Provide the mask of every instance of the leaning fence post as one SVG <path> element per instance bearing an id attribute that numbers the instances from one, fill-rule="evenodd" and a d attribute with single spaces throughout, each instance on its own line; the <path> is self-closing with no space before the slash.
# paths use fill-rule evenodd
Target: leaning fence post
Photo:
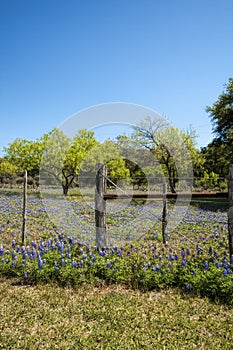
<path id="1" fill-rule="evenodd" d="M 23 217 L 22 234 L 22 245 L 26 244 L 25 243 L 25 239 L 26 223 L 26 215 L 27 199 L 27 170 L 25 170 L 24 173 L 23 191 Z"/>
<path id="2" fill-rule="evenodd" d="M 106 166 L 99 163 L 98 162 L 96 166 L 97 168 L 96 182 L 95 197 L 95 213 L 96 235 L 96 244 L 98 248 L 103 247 L 107 245 L 106 232 L 106 202 L 104 199 L 104 194 L 106 191 L 106 180 L 107 170 Z"/>
<path id="3" fill-rule="evenodd" d="M 228 220 L 228 232 L 229 248 L 230 262 L 232 269 L 233 267 L 233 165 L 231 165 L 229 169 L 228 182 L 228 191 L 229 201 Z"/>
<path id="4" fill-rule="evenodd" d="M 167 242 L 167 235 L 166 231 L 167 221 L 167 201 L 166 197 L 167 193 L 167 187 L 165 182 L 163 185 L 163 203 L 162 220 L 162 231 L 163 243 L 166 244 Z"/>

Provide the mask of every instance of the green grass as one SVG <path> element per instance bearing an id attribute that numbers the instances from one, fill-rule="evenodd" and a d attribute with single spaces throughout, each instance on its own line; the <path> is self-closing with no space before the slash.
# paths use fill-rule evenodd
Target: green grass
<path id="1" fill-rule="evenodd" d="M 167 349 L 189 349 L 217 349 L 228 350 L 232 349 L 233 339 L 233 312 L 229 307 L 211 302 L 207 298 L 191 297 L 175 289 L 167 289 L 159 292 L 153 291 L 144 293 L 128 289 L 122 286 L 104 286 L 83 285 L 78 288 L 62 288 L 54 285 L 22 286 L 14 285 L 14 280 L 0 279 L 0 349 L 44 349 L 123 349 Z"/>

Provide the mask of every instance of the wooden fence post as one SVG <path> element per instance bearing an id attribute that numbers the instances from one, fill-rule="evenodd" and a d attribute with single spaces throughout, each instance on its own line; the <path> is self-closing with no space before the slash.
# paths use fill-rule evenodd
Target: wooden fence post
<path id="1" fill-rule="evenodd" d="M 27 200 L 27 170 L 25 170 L 24 173 L 23 191 L 23 217 L 22 234 L 22 245 L 26 244 L 25 243 L 25 239 L 26 223 L 26 216 Z"/>
<path id="2" fill-rule="evenodd" d="M 167 201 L 166 197 L 167 193 L 167 187 L 165 182 L 163 185 L 163 203 L 162 220 L 162 229 L 163 243 L 166 244 L 167 242 L 167 235 L 166 231 L 167 221 Z"/>
<path id="3" fill-rule="evenodd" d="M 232 269 L 233 267 L 233 165 L 231 165 L 229 169 L 228 182 L 228 191 L 229 201 L 228 220 L 228 232 L 229 248 L 230 262 Z"/>
<path id="4" fill-rule="evenodd" d="M 104 194 L 106 191 L 106 186 L 107 182 L 106 180 L 107 170 L 106 166 L 99 163 L 98 162 L 96 166 L 97 168 L 96 182 L 95 197 L 95 213 L 96 235 L 96 242 L 97 248 L 103 247 L 107 245 L 106 232 L 106 202 L 104 199 Z"/>

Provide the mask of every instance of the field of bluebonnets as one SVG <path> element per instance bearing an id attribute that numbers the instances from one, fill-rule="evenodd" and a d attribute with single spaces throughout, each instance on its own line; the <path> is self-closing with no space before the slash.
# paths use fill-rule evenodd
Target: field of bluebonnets
<path id="1" fill-rule="evenodd" d="M 21 243 L 22 217 L 22 193 L 18 191 L 2 191 L 1 190 L 0 202 L 0 349 L 174 349 L 231 349 L 233 341 L 232 331 L 233 277 L 229 262 L 227 232 L 227 204 L 209 202 L 205 203 L 191 203 L 188 212 L 180 224 L 170 234 L 168 244 L 163 244 L 161 234 L 161 222 L 155 220 L 155 224 L 148 232 L 144 232 L 141 238 L 133 240 L 134 232 L 129 232 L 121 243 L 98 249 L 94 247 L 94 233 L 90 232 L 90 244 L 86 244 L 88 232 L 94 221 L 94 211 L 76 196 L 70 196 L 64 209 L 58 201 L 50 198 L 42 200 L 38 192 L 29 192 L 27 210 L 26 241 L 23 247 Z M 118 211 L 111 212 L 110 202 L 107 219 L 108 229 L 118 241 L 115 232 L 127 233 L 129 220 L 139 218 L 146 221 L 143 205 L 130 204 Z M 69 219 L 63 223 L 62 209 Z M 45 208 L 46 204 L 50 211 L 49 216 Z M 54 221 L 60 224 L 56 228 Z M 132 230 L 136 230 L 136 226 L 132 225 Z M 51 220 L 52 216 L 58 220 Z"/>
<path id="2" fill-rule="evenodd" d="M 167 245 L 162 244 L 160 222 L 155 223 L 154 227 L 139 239 L 133 241 L 130 234 L 129 239 L 115 246 L 104 247 L 98 250 L 94 245 L 94 232 L 90 234 L 90 244 L 82 243 L 83 232 L 88 233 L 88 222 L 94 221 L 94 212 L 81 201 L 71 197 L 68 205 L 76 208 L 75 215 L 68 220 L 72 223 L 73 230 L 60 226 L 59 229 L 51 222 L 44 207 L 44 203 L 38 193 L 31 193 L 28 199 L 26 241 L 23 247 L 21 243 L 22 215 L 22 197 L 20 193 L 10 192 L 1 194 L 0 209 L 0 272 L 2 276 L 18 278 L 18 283 L 33 284 L 55 282 L 63 286 L 74 286 L 85 282 L 98 283 L 103 281 L 107 283 L 120 283 L 136 289 L 146 290 L 161 289 L 167 287 L 177 287 L 188 293 L 193 293 L 233 305 L 233 273 L 230 267 L 228 251 L 226 206 L 219 204 L 218 208 L 202 209 L 197 205 L 190 205 L 188 212 L 180 224 L 171 234 Z M 129 220 L 141 215 L 143 207 L 132 204 L 125 207 L 123 214 L 120 210 L 111 217 L 110 211 L 107 219 L 109 230 L 125 226 L 124 216 Z M 60 212 L 54 204 L 53 216 L 60 217 Z M 87 227 L 82 226 L 87 221 Z"/>

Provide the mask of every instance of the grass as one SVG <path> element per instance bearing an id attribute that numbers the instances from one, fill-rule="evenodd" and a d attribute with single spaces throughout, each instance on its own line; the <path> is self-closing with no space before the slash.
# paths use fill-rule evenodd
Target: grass
<path id="1" fill-rule="evenodd" d="M 232 328 L 233 324 L 233 316 L 232 309 L 224 305 L 211 303 L 207 298 L 191 297 L 175 289 L 168 289 L 161 291 L 142 292 L 129 289 L 123 286 L 108 286 L 104 285 L 97 287 L 89 284 L 83 285 L 78 288 L 63 288 L 54 285 L 20 286 L 14 285 L 14 280 L 0 279 L 0 300 L 1 304 L 0 313 L 0 348 L 5 350 L 12 349 L 86 349 L 151 349 L 165 350 L 219 349 L 232 350 L 233 338 Z"/>

